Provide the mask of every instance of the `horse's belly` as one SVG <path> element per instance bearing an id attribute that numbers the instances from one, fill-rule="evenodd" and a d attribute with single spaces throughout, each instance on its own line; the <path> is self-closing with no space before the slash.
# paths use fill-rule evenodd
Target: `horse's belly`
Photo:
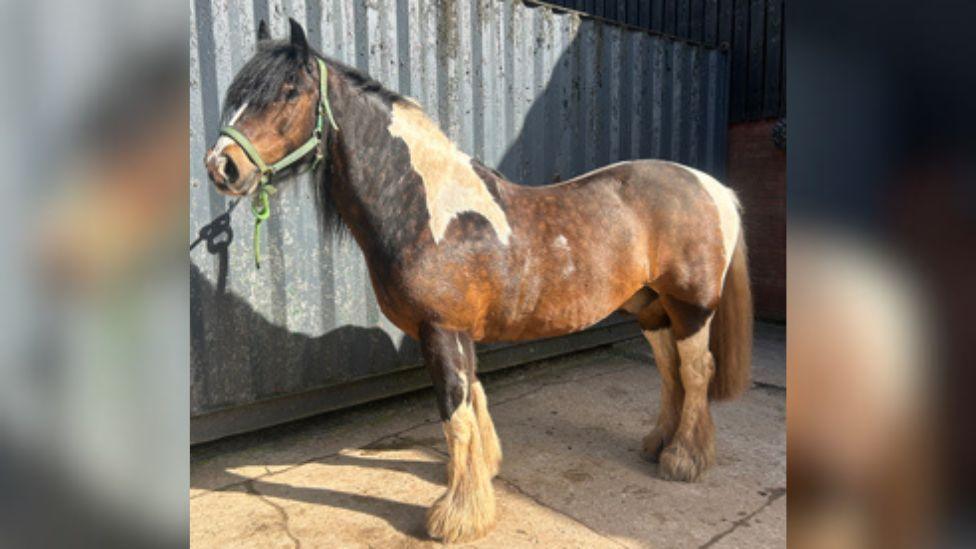
<path id="1" fill-rule="evenodd" d="M 616 309 L 615 307 L 606 307 L 598 309 L 576 307 L 562 308 L 542 312 L 529 320 L 527 330 L 534 332 L 530 337 L 552 337 L 581 331 L 597 323 L 606 317 Z"/>
<path id="2" fill-rule="evenodd" d="M 551 286 L 530 303 L 510 302 L 501 307 L 503 309 L 493 322 L 491 318 L 485 327 L 485 339 L 507 341 L 552 337 L 581 331 L 601 321 L 615 311 L 630 296 L 621 297 L 628 292 L 608 287 L 575 287 L 569 283 L 561 286 Z"/>

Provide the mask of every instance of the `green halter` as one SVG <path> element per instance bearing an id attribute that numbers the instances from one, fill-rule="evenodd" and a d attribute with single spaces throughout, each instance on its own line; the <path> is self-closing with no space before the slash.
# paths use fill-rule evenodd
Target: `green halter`
<path id="1" fill-rule="evenodd" d="M 226 126 L 220 129 L 220 134 L 225 135 L 239 145 L 261 173 L 258 190 L 251 207 L 255 220 L 253 237 L 256 268 L 260 268 L 260 226 L 270 217 L 269 196 L 276 191 L 269 183 L 276 173 L 297 163 L 313 150 L 316 152 L 312 167 L 313 172 L 323 158 L 322 137 L 325 116 L 327 116 L 331 126 L 335 131 L 339 129 L 334 119 L 328 98 L 327 81 L 328 68 L 321 58 L 317 58 L 320 76 L 320 95 L 317 111 L 316 125 L 310 138 L 296 149 L 278 161 L 269 166 L 263 161 L 258 151 L 245 135 L 232 126 Z"/>

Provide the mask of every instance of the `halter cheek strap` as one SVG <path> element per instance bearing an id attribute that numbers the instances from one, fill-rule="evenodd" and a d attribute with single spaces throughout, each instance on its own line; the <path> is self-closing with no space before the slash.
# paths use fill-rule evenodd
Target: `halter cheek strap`
<path id="1" fill-rule="evenodd" d="M 322 58 L 317 58 L 320 80 L 320 95 L 317 107 L 316 124 L 311 136 L 300 146 L 270 166 L 265 163 L 251 141 L 241 132 L 232 126 L 226 126 L 220 129 L 220 134 L 226 136 L 239 145 L 261 174 L 258 190 L 251 207 L 255 219 L 254 232 L 254 250 L 256 267 L 260 269 L 260 227 L 270 216 L 269 196 L 276 191 L 269 183 L 275 174 L 297 163 L 314 150 L 316 154 L 312 167 L 313 172 L 324 157 L 322 142 L 324 120 L 327 115 L 334 132 L 339 130 L 334 118 L 328 98 L 328 69 Z"/>

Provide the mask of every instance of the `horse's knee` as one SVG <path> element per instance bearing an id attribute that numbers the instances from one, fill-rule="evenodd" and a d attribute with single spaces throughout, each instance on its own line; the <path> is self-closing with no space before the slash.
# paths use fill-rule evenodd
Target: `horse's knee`
<path id="1" fill-rule="evenodd" d="M 470 404 L 470 381 L 467 374 L 467 361 L 463 352 L 463 346 L 459 344 L 461 335 L 456 332 L 445 330 L 425 324 L 420 330 L 421 348 L 437 399 L 441 420 L 448 421 L 456 410 L 466 402 Z"/>
<path id="2" fill-rule="evenodd" d="M 443 381 L 444 386 L 438 397 L 438 403 L 440 415 L 442 420 L 447 421 L 452 419 L 459 408 L 466 406 L 470 406 L 469 384 L 464 373 L 459 371 L 450 372 L 445 377 Z"/>

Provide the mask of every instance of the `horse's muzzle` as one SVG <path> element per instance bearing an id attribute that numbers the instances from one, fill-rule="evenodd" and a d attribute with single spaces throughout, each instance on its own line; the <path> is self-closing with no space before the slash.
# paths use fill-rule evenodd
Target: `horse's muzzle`
<path id="1" fill-rule="evenodd" d="M 209 177 L 219 191 L 225 194 L 236 196 L 246 195 L 253 187 L 251 174 L 243 174 L 238 160 L 231 155 L 222 152 L 218 153 L 211 150 L 206 154 L 205 165 Z"/>

